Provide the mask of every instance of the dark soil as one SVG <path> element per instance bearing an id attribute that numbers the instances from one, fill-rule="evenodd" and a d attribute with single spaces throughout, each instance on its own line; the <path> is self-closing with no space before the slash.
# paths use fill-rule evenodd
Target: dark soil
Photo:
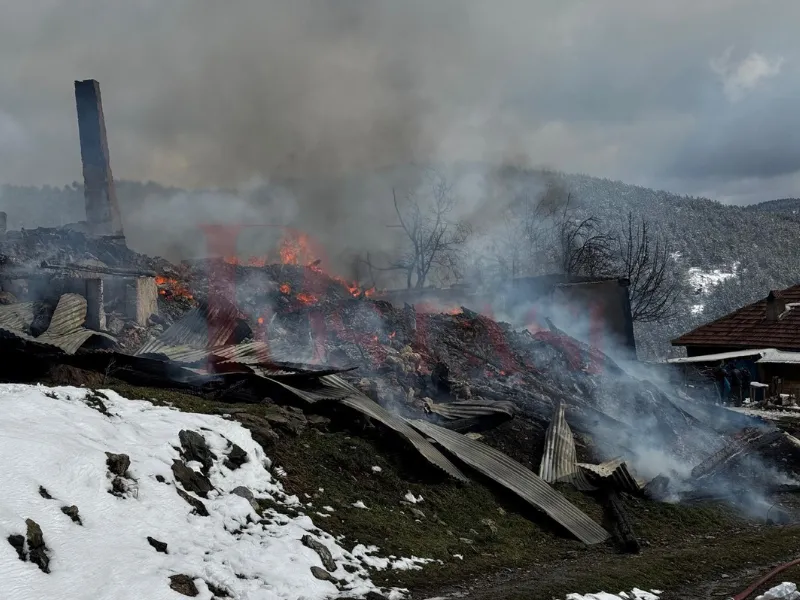
<path id="1" fill-rule="evenodd" d="M 724 598 L 741 590 L 777 563 L 795 558 L 800 525 L 780 526 L 748 521 L 724 504 L 673 505 L 625 496 L 623 500 L 643 549 L 639 555 L 620 555 L 611 543 L 590 548 L 583 545 L 539 512 L 470 471 L 471 483 L 465 486 L 446 479 L 392 433 L 365 425 L 360 419 L 341 412 L 324 430 L 305 424 L 286 431 L 271 427 L 266 417 L 274 417 L 275 408 L 268 405 L 222 404 L 174 390 L 137 387 L 113 381 L 108 386 L 128 398 L 143 398 L 191 412 L 229 414 L 253 430 L 275 464 L 286 473 L 280 480 L 288 493 L 297 495 L 316 524 L 336 536 L 344 536 L 341 543 L 349 549 L 359 543 L 379 546 L 381 555 L 416 556 L 438 560 L 420 570 L 374 572 L 373 579 L 381 585 L 409 588 L 413 600 L 459 592 L 466 598 L 501 600 L 564 598 L 569 592 L 617 592 L 635 587 L 665 590 L 664 599 Z M 484 434 L 483 440 L 537 470 L 541 451 L 534 440 L 541 440 L 545 423 L 518 418 Z M 562 488 L 563 493 L 590 516 L 609 528 L 601 504 L 589 495 Z M 787 495 L 776 499 L 794 515 L 800 508 L 800 497 Z M 403 499 L 408 491 L 425 500 L 413 506 Z M 579 441 L 579 460 L 589 459 L 589 451 Z M 367 506 L 366 510 L 352 506 L 360 500 Z M 788 571 L 780 581 L 798 577 Z"/>

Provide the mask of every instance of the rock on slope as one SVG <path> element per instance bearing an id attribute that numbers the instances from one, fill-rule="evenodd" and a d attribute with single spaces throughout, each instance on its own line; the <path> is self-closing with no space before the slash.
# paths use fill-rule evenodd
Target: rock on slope
<path id="1" fill-rule="evenodd" d="M 127 400 L 112 392 L 100 393 L 80 388 L 0 385 L 0 595 L 7 600 L 63 599 L 178 600 L 182 597 L 252 599 L 358 597 L 375 591 L 364 562 L 375 563 L 372 548 L 357 547 L 348 553 L 329 535 L 315 527 L 298 498 L 286 495 L 270 473 L 271 463 L 244 427 L 220 417 L 183 413 L 143 401 Z M 258 511 L 258 500 L 268 500 L 273 509 Z"/>

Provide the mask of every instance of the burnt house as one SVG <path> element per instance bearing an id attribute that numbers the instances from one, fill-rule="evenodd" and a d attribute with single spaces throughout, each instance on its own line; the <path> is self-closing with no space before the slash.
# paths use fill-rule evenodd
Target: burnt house
<path id="1" fill-rule="evenodd" d="M 616 278 L 596 278 L 553 274 L 535 277 L 515 278 L 491 289 L 460 285 L 444 288 L 403 289 L 386 292 L 382 298 L 398 306 L 410 304 L 423 311 L 438 312 L 457 311 L 461 307 L 507 322 L 516 327 L 532 330 L 547 329 L 553 324 L 567 333 L 606 352 L 627 358 L 636 358 L 636 350 L 627 279 Z"/>
<path id="2" fill-rule="evenodd" d="M 75 81 L 75 93 L 81 154 L 83 166 L 86 220 L 58 228 L 43 228 L 6 232 L 7 214 L 0 212 L 0 288 L 2 303 L 37 302 L 55 306 L 63 294 L 77 294 L 86 300 L 85 327 L 97 331 L 107 330 L 106 312 L 114 312 L 140 325 L 145 325 L 150 317 L 158 312 L 156 274 L 145 257 L 129 249 L 126 244 L 110 164 L 104 117 L 99 87 L 95 80 Z"/>
<path id="3" fill-rule="evenodd" d="M 769 386 L 771 394 L 791 394 L 797 396 L 800 392 L 800 284 L 781 290 L 773 290 L 763 299 L 745 306 L 725 316 L 697 328 L 672 341 L 672 345 L 685 347 L 688 356 L 668 362 L 691 365 L 709 370 L 734 365 L 747 370 L 760 382 Z"/>

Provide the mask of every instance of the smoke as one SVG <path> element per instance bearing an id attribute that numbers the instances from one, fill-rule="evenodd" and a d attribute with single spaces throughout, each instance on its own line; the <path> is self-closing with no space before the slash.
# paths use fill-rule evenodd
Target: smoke
<path id="1" fill-rule="evenodd" d="M 146 253 L 160 255 L 173 260 L 201 257 L 220 252 L 203 231 L 209 226 L 225 225 L 243 228 L 239 231 L 231 229 L 230 240 L 235 251 L 230 254 L 255 257 L 273 255 L 278 242 L 283 236 L 283 229 L 295 221 L 298 214 L 298 206 L 292 194 L 259 178 L 253 178 L 233 191 L 211 191 L 189 192 L 181 191 L 165 197 L 161 195 L 145 197 L 138 206 L 122 213 L 129 245 Z"/>

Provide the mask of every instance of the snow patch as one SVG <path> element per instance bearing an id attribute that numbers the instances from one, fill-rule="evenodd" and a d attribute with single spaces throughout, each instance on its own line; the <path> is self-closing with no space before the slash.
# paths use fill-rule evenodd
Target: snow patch
<path id="1" fill-rule="evenodd" d="M 755 598 L 755 600 L 796 600 L 800 599 L 800 593 L 798 593 L 796 584 L 789 582 L 784 582 L 779 585 L 772 588 L 763 594 Z"/>
<path id="2" fill-rule="evenodd" d="M 659 600 L 659 595 L 663 593 L 659 590 L 644 591 L 638 588 L 635 588 L 629 592 L 620 592 L 617 594 L 612 594 L 605 592 L 601 592 L 583 595 L 576 593 L 568 594 L 565 600 L 618 600 L 622 599 L 629 600 Z"/>
<path id="3" fill-rule="evenodd" d="M 414 495 L 411 491 L 409 491 L 405 494 L 404 498 L 408 503 L 415 504 L 422 503 L 424 499 L 420 494 L 418 497 Z"/>
<path id="4" fill-rule="evenodd" d="M 366 568 L 419 568 L 430 560 L 415 558 L 379 558 L 374 548 L 348 552 L 330 535 L 318 529 L 294 496 L 287 496 L 269 470 L 270 461 L 245 427 L 217 416 L 184 413 L 140 400 L 128 400 L 111 391 L 105 391 L 110 417 L 87 405 L 88 389 L 0 384 L 0 525 L 0 560 L 5 600 L 36 600 L 44 597 L 65 600 L 93 600 L 97 598 L 166 600 L 178 597 L 169 587 L 169 578 L 180 573 L 193 579 L 199 591 L 198 600 L 209 600 L 212 594 L 205 582 L 227 590 L 233 600 L 322 599 L 341 595 L 358 597 L 376 589 Z M 172 472 L 172 462 L 179 459 L 179 431 L 188 430 L 201 434 L 216 457 L 207 475 L 214 488 L 205 498 L 188 495 L 204 504 L 210 516 L 199 516 L 177 492 L 180 487 Z M 50 574 L 42 573 L 33 563 L 21 561 L 6 538 L 26 533 L 26 518 L 40 524 L 50 555 Z M 117 497 L 110 493 L 106 452 L 130 456 L 129 471 L 139 491 L 135 496 Z M 307 534 L 326 546 L 336 564 L 335 576 L 340 585 L 314 578 L 310 567 L 322 567 L 320 556 L 300 541 Z M 234 471 L 223 465 L 232 443 L 246 451 L 249 460 Z M 245 486 L 256 499 L 269 499 L 277 507 L 258 514 L 248 499 L 231 492 Z M 60 508 L 77 505 L 82 525 L 73 522 Z M 167 553 L 157 552 L 147 541 L 148 536 L 167 544 Z M 39 495 L 41 485 L 53 499 Z M 399 597 L 400 591 L 394 590 L 389 597 Z"/>
<path id="5" fill-rule="evenodd" d="M 688 279 L 689 283 L 695 290 L 699 290 L 701 294 L 708 294 L 712 288 L 726 280 L 736 276 L 741 263 L 737 261 L 732 264 L 730 272 L 720 269 L 715 269 L 706 271 L 698 267 L 692 267 L 688 269 Z"/>

